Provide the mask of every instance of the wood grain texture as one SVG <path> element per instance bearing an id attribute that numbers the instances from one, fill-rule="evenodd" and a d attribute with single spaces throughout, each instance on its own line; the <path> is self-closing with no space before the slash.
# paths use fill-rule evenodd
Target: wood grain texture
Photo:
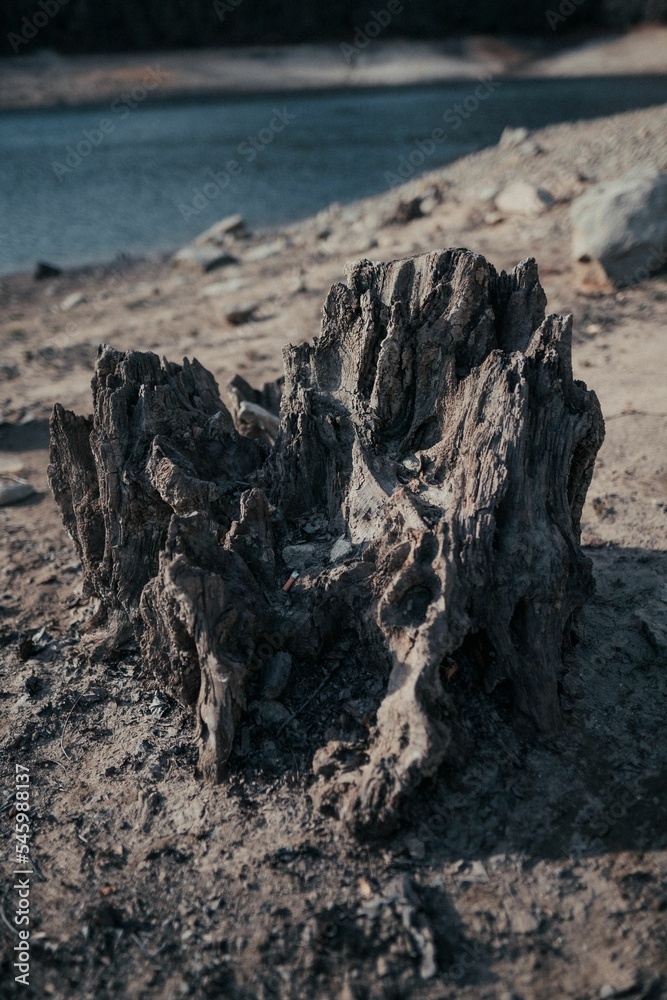
<path id="1" fill-rule="evenodd" d="M 313 799 L 357 830 L 380 832 L 395 823 L 402 802 L 423 778 L 436 774 L 452 738 L 452 704 L 442 679 L 448 664 L 472 650 L 485 688 L 509 682 L 517 709 L 547 733 L 560 725 L 557 684 L 570 619 L 594 589 L 590 565 L 580 549 L 579 519 L 604 429 L 596 395 L 571 377 L 571 319 L 545 315 L 546 300 L 532 259 L 501 275 L 480 256 L 464 250 L 445 250 L 384 264 L 359 261 L 326 299 L 321 335 L 313 344 L 286 348 L 280 430 L 274 447 L 238 433 L 210 375 L 194 362 L 180 367 L 137 352 L 101 351 L 93 384 L 94 411 L 91 423 L 57 408 L 52 419 L 51 483 L 65 523 L 80 552 L 87 592 L 99 598 L 108 635 L 135 635 L 146 665 L 173 694 L 194 707 L 203 769 L 215 781 L 223 778 L 262 636 L 278 634 L 280 648 L 314 669 L 351 635 L 372 669 L 390 679 L 363 747 L 333 741 L 315 753 Z M 287 595 L 281 587 L 292 568 L 283 555 L 305 544 L 312 564 Z M 313 544 L 303 525 L 324 522 L 345 543 L 332 561 L 331 545 Z M 237 380 L 235 397 L 276 409 L 277 383 L 259 393 Z"/>

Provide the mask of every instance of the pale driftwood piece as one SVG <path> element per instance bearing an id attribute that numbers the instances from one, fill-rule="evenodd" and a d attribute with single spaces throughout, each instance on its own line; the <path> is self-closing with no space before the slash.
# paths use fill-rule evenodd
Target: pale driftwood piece
<path id="1" fill-rule="evenodd" d="M 280 425 L 279 417 L 271 413 L 262 407 L 258 405 L 244 400 L 240 403 L 238 419 L 244 430 L 256 432 L 258 431 L 266 435 L 272 444 L 277 437 Z"/>
<path id="2" fill-rule="evenodd" d="M 322 334 L 313 346 L 288 347 L 279 437 L 271 451 L 237 433 L 209 375 L 195 363 L 178 368 L 149 355 L 102 351 L 95 378 L 93 424 L 56 409 L 53 420 L 51 480 L 66 525 L 78 545 L 88 589 L 141 640 L 144 662 L 170 690 L 196 709 L 203 770 L 216 781 L 223 777 L 261 637 L 272 634 L 275 649 L 321 670 L 321 654 L 352 634 L 371 670 L 391 664 L 390 683 L 364 747 L 332 743 L 315 754 L 313 798 L 359 830 L 381 831 L 395 822 L 401 802 L 422 779 L 437 772 L 453 735 L 442 675 L 450 659 L 472 645 L 484 663 L 484 684 L 510 681 L 517 708 L 547 732 L 561 724 L 556 683 L 572 616 L 592 592 L 591 569 L 579 546 L 579 518 L 604 429 L 597 397 L 571 375 L 569 318 L 544 317 L 545 298 L 532 260 L 500 276 L 480 255 L 450 249 L 388 264 L 357 263 L 349 271 L 347 285 L 334 285 L 325 304 Z M 289 569 L 280 553 L 308 547 L 309 567 L 287 595 L 281 588 Z M 302 527 L 306 521 L 326 524 L 350 545 L 314 546 Z M 237 378 L 236 410 L 244 399 L 270 411 L 275 406 Z"/>
<path id="3" fill-rule="evenodd" d="M 230 409 L 236 429 L 243 435 L 272 446 L 275 442 L 278 433 L 280 421 L 279 417 L 283 378 L 265 384 L 262 390 L 256 390 L 237 374 L 229 383 L 227 387 L 230 399 Z"/>

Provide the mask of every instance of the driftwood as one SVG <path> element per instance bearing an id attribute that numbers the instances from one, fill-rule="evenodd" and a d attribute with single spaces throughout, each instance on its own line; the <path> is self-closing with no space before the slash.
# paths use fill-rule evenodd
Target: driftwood
<path id="1" fill-rule="evenodd" d="M 452 249 L 387 264 L 357 263 L 327 297 L 321 335 L 313 346 L 287 347 L 278 438 L 269 419 L 243 427 L 239 415 L 244 401 L 275 415 L 279 401 L 278 383 L 259 392 L 237 378 L 231 392 L 240 434 L 209 373 L 194 362 L 176 366 L 152 355 L 101 348 L 93 382 L 94 416 L 88 421 L 56 407 L 52 420 L 50 481 L 64 521 L 80 552 L 87 592 L 98 599 L 97 634 L 104 655 L 133 638 L 140 642 L 145 665 L 168 690 L 195 709 L 202 768 L 215 781 L 223 779 L 260 645 L 270 639 L 285 677 L 291 661 L 306 661 L 324 674 L 323 657 L 338 647 L 362 649 L 369 674 L 389 681 L 363 746 L 332 742 L 315 753 L 313 797 L 359 830 L 389 828 L 402 801 L 421 780 L 436 773 L 450 744 L 452 704 L 442 679 L 450 664 L 472 650 L 486 688 L 509 681 L 517 708 L 545 732 L 561 724 L 556 683 L 572 617 L 593 591 L 591 567 L 580 548 L 580 515 L 604 428 L 596 396 L 571 376 L 571 319 L 544 315 L 546 300 L 532 259 L 501 275 L 479 255 Z M 304 526 L 326 523 L 339 541 L 315 542 Z M 302 573 L 288 592 L 282 585 L 300 567 Z"/>

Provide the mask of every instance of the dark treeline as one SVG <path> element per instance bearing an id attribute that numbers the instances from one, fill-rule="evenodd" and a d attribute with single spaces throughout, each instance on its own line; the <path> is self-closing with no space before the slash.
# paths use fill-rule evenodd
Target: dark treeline
<path id="1" fill-rule="evenodd" d="M 356 0 L 279 0 L 83 0 L 1 0 L 0 27 L 6 53 L 25 54 L 46 46 L 65 53 L 104 52 L 228 45 L 278 44 L 311 41 L 350 41 L 376 16 L 380 37 L 446 38 L 465 33 L 495 33 L 503 35 L 545 35 L 595 29 L 622 29 L 644 21 L 667 21 L 667 0 L 479 0 L 467 5 L 458 0 L 377 0 L 373 3 Z"/>

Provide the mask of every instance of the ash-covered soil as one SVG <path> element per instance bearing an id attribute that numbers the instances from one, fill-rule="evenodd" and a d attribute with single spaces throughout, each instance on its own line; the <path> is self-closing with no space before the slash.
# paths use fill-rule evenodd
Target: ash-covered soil
<path id="1" fill-rule="evenodd" d="M 590 184 L 643 163 L 665 168 L 666 109 L 655 109 L 577 126 L 559 126 L 531 136 L 539 151 L 490 150 L 375 200 L 331 210 L 296 226 L 239 240 L 238 263 L 207 275 L 163 261 L 121 262 L 35 283 L 28 275 L 1 279 L 0 477 L 24 476 L 38 492 L 19 505 L 0 508 L 0 803 L 3 837 L 2 913 L 10 925 L 18 902 L 12 875 L 15 765 L 29 768 L 32 799 L 31 987 L 12 982 L 14 935 L 2 922 L 1 995 L 69 998 L 408 998 L 660 998 L 667 995 L 667 745 L 664 722 L 667 691 L 667 404 L 665 400 L 667 285 L 662 276 L 615 294 L 588 298 L 575 292 L 569 256 L 568 202 Z M 228 788 L 204 785 L 198 772 L 191 718 L 144 674 L 134 654 L 110 663 L 89 663 L 80 635 L 93 610 L 81 596 L 80 566 L 47 488 L 48 414 L 56 400 L 78 412 L 90 412 L 90 378 L 98 343 L 153 350 L 174 360 L 195 355 L 224 385 L 237 371 L 256 386 L 281 374 L 280 346 L 317 336 L 323 296 L 351 258 L 389 259 L 442 246 L 467 246 L 504 268 L 535 255 L 552 311 L 575 313 L 574 370 L 600 397 L 608 428 L 583 516 L 583 542 L 594 565 L 598 591 L 577 624 L 562 676 L 563 731 L 548 741 L 515 719 L 505 691 L 486 696 L 475 684 L 475 659 L 461 663 L 448 682 L 457 710 L 458 747 L 435 782 L 423 788 L 392 838 L 363 844 L 349 838 L 335 821 L 314 811 L 308 795 L 312 752 L 325 739 L 363 734 L 381 691 L 360 690 L 354 647 L 312 676 L 294 677 L 274 714 L 251 702 L 237 741 Z M 558 200 L 540 219 L 497 218 L 482 192 L 518 175 L 545 185 Z M 405 223 L 385 224 L 398 202 L 425 196 L 426 214 Z M 248 321 L 236 326 L 224 317 L 249 304 L 257 306 Z M 63 311 L 62 303 L 75 292 L 81 300 Z"/>

